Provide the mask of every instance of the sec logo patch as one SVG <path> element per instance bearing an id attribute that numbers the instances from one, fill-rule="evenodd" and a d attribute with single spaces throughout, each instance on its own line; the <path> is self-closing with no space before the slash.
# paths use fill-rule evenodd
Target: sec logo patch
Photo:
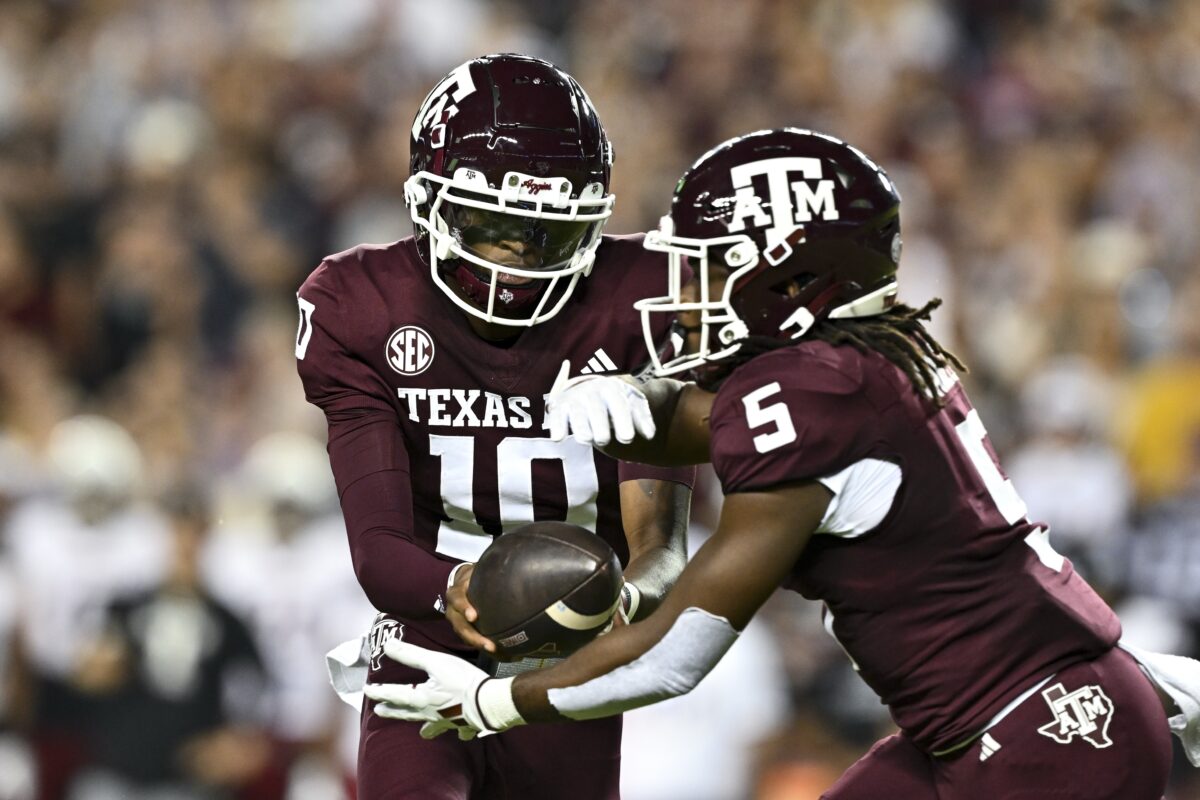
<path id="1" fill-rule="evenodd" d="M 392 369 L 401 374 L 409 376 L 417 375 L 425 371 L 432 363 L 435 353 L 433 338 L 424 329 L 414 326 L 405 326 L 396 330 L 389 338 L 386 349 L 386 358 Z"/>

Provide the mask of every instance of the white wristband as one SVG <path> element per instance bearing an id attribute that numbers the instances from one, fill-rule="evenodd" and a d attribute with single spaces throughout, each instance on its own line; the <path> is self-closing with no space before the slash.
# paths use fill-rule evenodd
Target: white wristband
<path id="1" fill-rule="evenodd" d="M 512 685 L 515 677 L 499 679 L 487 679 L 480 684 L 475 695 L 475 703 L 481 720 L 488 730 L 497 732 L 526 723 L 516 708 L 512 693 Z"/>
<path id="2" fill-rule="evenodd" d="M 462 562 L 453 567 L 448 576 L 446 588 L 448 592 L 453 585 L 459 570 L 466 566 L 473 564 L 475 562 Z"/>
<path id="3" fill-rule="evenodd" d="M 622 608 L 627 622 L 632 622 L 636 615 L 640 605 L 641 597 L 641 593 L 636 585 L 627 581 L 623 583 L 622 592 Z"/>

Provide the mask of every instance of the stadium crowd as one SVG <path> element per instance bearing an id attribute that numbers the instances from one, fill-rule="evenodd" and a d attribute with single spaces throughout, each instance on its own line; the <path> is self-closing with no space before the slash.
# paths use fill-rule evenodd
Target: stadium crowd
<path id="1" fill-rule="evenodd" d="M 1200 656 L 1200 171 L 1200 4 L 1183 0 L 741 0 L 648 0 L 635 4 L 557 0 L 6 0 L 0 4 L 0 800 L 139 798 L 340 798 L 353 783 L 354 715 L 325 686 L 323 651 L 363 630 L 372 616 L 350 570 L 318 412 L 306 404 L 293 363 L 296 288 L 323 255 L 366 241 L 393 241 L 411 231 L 402 197 L 412 116 L 430 85 L 453 65 L 482 52 L 515 51 L 544 56 L 570 70 L 591 95 L 614 143 L 616 208 L 607 232 L 648 230 L 666 210 L 675 177 L 712 144 L 755 127 L 810 126 L 860 144 L 889 170 L 904 197 L 901 298 L 914 305 L 943 296 L 934 332 L 972 367 L 964 380 L 1032 517 L 1050 523 L 1057 547 L 1117 606 L 1130 640 L 1153 649 Z M 815 798 L 890 722 L 803 600 L 781 596 L 696 695 L 628 716 L 624 780 L 630 800 Z M 716 516 L 702 483 L 694 512 L 697 538 Z M 1196 776 L 1180 770 L 1171 800 L 1200 798 Z"/>

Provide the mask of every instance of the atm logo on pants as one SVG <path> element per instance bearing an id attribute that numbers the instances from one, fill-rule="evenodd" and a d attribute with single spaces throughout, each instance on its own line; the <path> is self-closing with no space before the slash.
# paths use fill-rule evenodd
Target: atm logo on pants
<path id="1" fill-rule="evenodd" d="M 368 643 L 371 655 L 370 666 L 371 671 L 378 671 L 382 668 L 385 644 L 392 638 L 402 639 L 404 626 L 395 620 L 389 618 L 380 613 L 376 618 L 368 637 Z"/>
<path id="2" fill-rule="evenodd" d="M 1042 695 L 1054 716 L 1054 721 L 1038 728 L 1038 732 L 1062 744 L 1068 744 L 1077 736 L 1098 749 L 1105 749 L 1113 744 L 1107 733 L 1114 711 L 1114 706 L 1101 687 L 1094 685 L 1085 686 L 1068 692 L 1059 682 L 1043 691 Z"/>

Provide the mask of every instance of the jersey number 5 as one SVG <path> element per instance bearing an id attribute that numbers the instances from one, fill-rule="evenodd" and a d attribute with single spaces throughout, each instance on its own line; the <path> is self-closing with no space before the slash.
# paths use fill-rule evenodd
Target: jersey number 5
<path id="1" fill-rule="evenodd" d="M 763 407 L 762 401 L 780 392 L 782 388 L 778 382 L 773 382 L 749 393 L 741 399 L 745 408 L 748 427 L 754 429 L 769 425 L 774 425 L 774 430 L 753 437 L 753 443 L 758 453 L 766 453 L 795 441 L 797 436 L 789 411 L 785 403 L 780 401 Z"/>
<path id="2" fill-rule="evenodd" d="M 1016 491 L 1012 482 L 1001 473 L 999 467 L 985 445 L 987 433 L 976 410 L 971 408 L 963 421 L 954 426 L 959 439 L 997 508 L 1008 524 L 1015 524 L 1027 515 L 1027 506 Z"/>

